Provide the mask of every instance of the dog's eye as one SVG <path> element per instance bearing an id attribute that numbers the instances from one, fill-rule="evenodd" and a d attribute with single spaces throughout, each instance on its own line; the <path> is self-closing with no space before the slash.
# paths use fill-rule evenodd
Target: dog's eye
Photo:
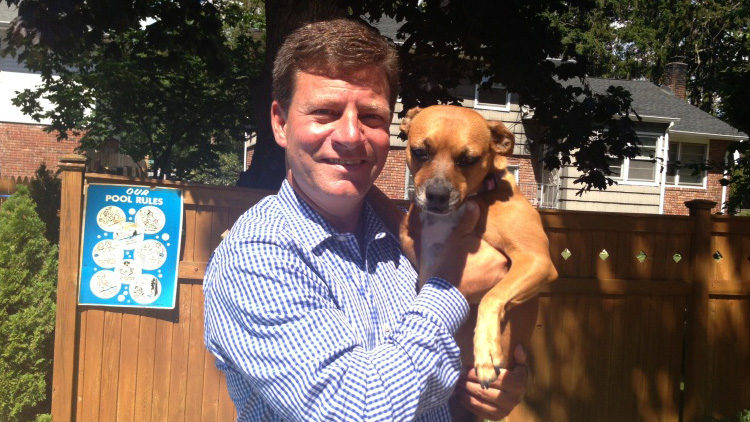
<path id="1" fill-rule="evenodd" d="M 429 159 L 429 156 L 426 150 L 422 148 L 411 148 L 411 153 L 412 157 L 416 159 L 421 161 L 425 161 Z"/>
<path id="2" fill-rule="evenodd" d="M 467 167 L 471 166 L 475 164 L 480 160 L 480 156 L 471 156 L 463 155 L 456 160 L 456 165 L 460 167 Z"/>

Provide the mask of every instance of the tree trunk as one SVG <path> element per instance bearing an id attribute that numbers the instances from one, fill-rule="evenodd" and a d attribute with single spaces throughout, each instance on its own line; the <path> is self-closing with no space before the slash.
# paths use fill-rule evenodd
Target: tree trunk
<path id="1" fill-rule="evenodd" d="M 313 0 L 309 1 L 291 0 L 268 0 L 266 4 L 266 57 L 264 67 L 256 83 L 254 105 L 256 117 L 256 128 L 257 139 L 250 167 L 239 175 L 238 186 L 275 190 L 279 188 L 285 176 L 284 150 L 275 143 L 270 122 L 270 106 L 272 101 L 271 88 L 271 73 L 274 59 L 277 51 L 287 34 L 307 22 L 347 16 L 347 9 L 335 0 Z"/>

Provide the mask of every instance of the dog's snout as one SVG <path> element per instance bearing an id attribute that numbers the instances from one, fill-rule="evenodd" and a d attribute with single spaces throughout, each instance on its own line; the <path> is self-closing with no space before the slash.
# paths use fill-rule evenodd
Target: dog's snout
<path id="1" fill-rule="evenodd" d="M 433 179 L 427 182 L 424 187 L 424 208 L 428 211 L 439 213 L 448 213 L 451 209 L 453 200 L 456 195 L 454 188 L 448 180 L 441 178 L 437 179 Z"/>
<path id="2" fill-rule="evenodd" d="M 447 204 L 450 198 L 450 190 L 445 186 L 440 186 L 433 189 L 428 189 L 426 193 L 427 200 L 429 204 L 437 206 L 443 206 Z"/>

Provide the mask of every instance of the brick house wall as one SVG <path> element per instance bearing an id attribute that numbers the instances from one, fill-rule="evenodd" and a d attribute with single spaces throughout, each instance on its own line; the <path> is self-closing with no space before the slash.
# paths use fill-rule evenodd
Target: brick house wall
<path id="1" fill-rule="evenodd" d="M 702 199 L 714 201 L 718 204 L 712 210 L 713 214 L 721 212 L 722 187 L 720 181 L 723 177 L 722 171 L 717 169 L 715 165 L 707 173 L 707 179 L 706 188 L 688 188 L 666 187 L 665 191 L 664 208 L 664 213 L 672 215 L 688 215 L 689 209 L 683 204 L 687 201 L 695 199 Z M 712 164 L 721 164 L 724 160 L 727 148 L 731 141 L 721 140 L 710 140 L 708 162 Z"/>
<path id="2" fill-rule="evenodd" d="M 55 133 L 48 133 L 43 130 L 44 125 L 39 125 L 16 123 L 8 123 L 0 122 L 0 176 L 5 177 L 17 176 L 26 177 L 32 177 L 41 164 L 45 163 L 49 170 L 56 171 L 60 158 L 64 155 L 73 153 L 78 144 L 77 140 L 71 139 L 63 141 L 57 141 Z"/>
<path id="3" fill-rule="evenodd" d="M 383 170 L 375 183 L 387 196 L 393 199 L 404 199 L 406 186 L 407 184 L 406 156 L 404 148 L 391 148 Z"/>
<path id="4" fill-rule="evenodd" d="M 533 163 L 530 157 L 526 156 L 513 156 L 508 158 L 508 166 L 518 166 L 519 170 L 518 181 L 519 185 L 534 185 L 538 183 Z"/>

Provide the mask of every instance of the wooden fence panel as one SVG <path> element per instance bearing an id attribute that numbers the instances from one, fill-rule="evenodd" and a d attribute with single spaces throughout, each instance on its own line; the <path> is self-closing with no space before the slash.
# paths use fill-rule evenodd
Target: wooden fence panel
<path id="1" fill-rule="evenodd" d="M 677 264 L 672 257 L 677 251 L 690 250 L 692 220 L 686 217 L 634 216 L 549 212 L 544 211 L 543 218 L 550 240 L 550 250 L 559 274 L 559 281 L 543 287 L 539 319 L 531 343 L 531 354 L 534 358 L 532 383 L 524 404 L 510 416 L 509 421 L 574 421 L 589 420 L 634 421 L 678 421 L 684 310 L 688 288 L 676 267 L 688 265 L 687 260 Z M 570 253 L 567 260 L 562 251 Z M 638 259 L 640 251 L 645 255 Z"/>
<path id="2" fill-rule="evenodd" d="M 705 398 L 691 390 L 686 393 L 689 399 L 699 398 L 707 416 L 728 417 L 750 406 L 750 270 L 750 219 L 711 217 L 709 242 L 696 248 L 696 230 L 706 225 L 691 217 L 541 211 L 553 259 L 561 278 L 542 288 L 538 320 L 529 346 L 532 374 L 526 398 L 507 421 L 620 421 L 669 422 L 679 420 L 686 309 L 699 302 L 695 268 L 706 274 L 706 361 L 688 366 L 698 377 L 705 366 Z M 94 307 L 76 307 L 79 240 L 81 211 L 80 180 L 72 176 L 67 188 L 80 191 L 64 201 L 63 218 L 74 216 L 64 229 L 69 236 L 61 246 L 58 328 L 56 349 L 53 411 L 57 420 L 96 421 L 139 422 L 186 421 L 224 422 L 236 418 L 223 375 L 215 368 L 213 358 L 203 347 L 203 307 L 202 280 L 210 254 L 239 215 L 269 192 L 165 182 L 157 185 L 181 188 L 184 202 L 184 228 L 179 269 L 178 307 L 174 310 L 123 309 Z M 103 175 L 87 175 L 86 182 L 155 185 L 154 181 Z M 723 255 L 719 261 L 710 256 L 718 250 Z M 695 257 L 695 251 L 712 251 Z"/>
<path id="3" fill-rule="evenodd" d="M 24 177 L 16 176 L 18 177 L 0 177 L 0 206 L 13 194 L 18 190 L 17 185 L 27 185 L 31 182 L 28 176 Z"/>
<path id="4" fill-rule="evenodd" d="M 708 326 L 709 384 L 707 390 L 707 410 L 710 415 L 717 418 L 733 418 L 741 411 L 750 408 L 750 334 L 750 264 L 750 219 L 733 219 L 726 217 L 714 216 L 712 220 L 712 254 L 718 252 L 722 257 L 714 256 L 710 257 L 713 265 L 712 276 L 710 280 Z"/>
<path id="5" fill-rule="evenodd" d="M 221 240 L 221 236 L 239 215 L 267 193 L 246 190 L 170 183 L 159 184 L 183 189 L 185 227 L 181 253 L 177 308 L 173 310 L 128 309 L 93 307 L 77 307 L 76 319 L 80 331 L 77 340 L 77 365 L 75 415 L 77 421 L 136 421 L 140 422 L 183 421 L 227 421 L 236 417 L 233 405 L 228 395 L 224 378 L 214 365 L 214 360 L 203 344 L 203 307 L 202 280 L 206 263 L 211 253 Z M 86 181 L 92 183 L 151 185 L 152 181 L 105 175 L 88 175 Z M 78 242 L 72 249 L 77 251 L 80 246 Z"/>

